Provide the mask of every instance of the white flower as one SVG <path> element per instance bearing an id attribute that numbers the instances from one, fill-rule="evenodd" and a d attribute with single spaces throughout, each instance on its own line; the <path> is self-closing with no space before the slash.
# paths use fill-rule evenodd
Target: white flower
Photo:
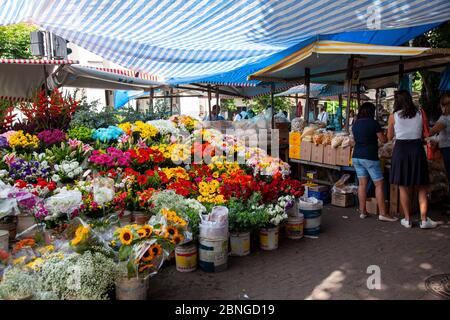
<path id="1" fill-rule="evenodd" d="M 58 174 L 54 174 L 51 179 L 53 180 L 51 181 L 58 182 L 61 180 L 61 179 L 59 175 Z"/>
<path id="2" fill-rule="evenodd" d="M 113 200 L 115 194 L 114 190 L 106 187 L 96 187 L 95 189 L 94 187 L 93 197 L 94 201 L 98 204 L 102 206 L 102 205 Z"/>

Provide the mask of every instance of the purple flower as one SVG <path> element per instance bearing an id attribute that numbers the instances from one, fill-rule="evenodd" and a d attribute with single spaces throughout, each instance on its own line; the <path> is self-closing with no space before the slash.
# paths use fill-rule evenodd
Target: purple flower
<path id="1" fill-rule="evenodd" d="M 9 144 L 6 137 L 2 136 L 0 136 L 0 148 L 4 148 L 9 146 Z"/>
<path id="2" fill-rule="evenodd" d="M 66 133 L 58 129 L 53 129 L 55 130 L 46 130 L 39 133 L 38 136 L 39 140 L 42 142 L 47 146 L 48 146 L 59 143 L 66 140 Z"/>

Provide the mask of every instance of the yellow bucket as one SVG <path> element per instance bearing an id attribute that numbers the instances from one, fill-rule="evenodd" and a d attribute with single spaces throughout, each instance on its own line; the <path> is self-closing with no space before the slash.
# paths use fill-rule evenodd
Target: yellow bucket
<path id="1" fill-rule="evenodd" d="M 175 247 L 175 251 L 176 269 L 180 272 L 191 272 L 197 269 L 197 247 L 193 244 L 188 245 Z"/>

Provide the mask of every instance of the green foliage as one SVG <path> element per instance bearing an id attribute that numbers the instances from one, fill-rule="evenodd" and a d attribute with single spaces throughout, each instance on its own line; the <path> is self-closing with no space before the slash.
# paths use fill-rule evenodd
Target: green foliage
<path id="1" fill-rule="evenodd" d="M 248 101 L 248 105 L 251 110 L 256 114 L 258 114 L 265 111 L 271 104 L 271 95 L 268 95 L 264 96 L 258 97 Z M 276 113 L 280 111 L 289 111 L 293 106 L 289 98 L 283 97 L 274 97 L 274 99 L 275 113 Z"/>
<path id="2" fill-rule="evenodd" d="M 234 99 L 221 99 L 221 109 L 224 111 L 236 111 L 237 109 L 237 107 L 235 103 Z"/>
<path id="3" fill-rule="evenodd" d="M 228 214 L 230 232 L 246 232 L 257 229 L 263 226 L 266 219 L 265 213 L 261 210 L 257 210 L 258 203 L 261 198 L 260 194 L 256 193 L 246 202 L 241 201 L 243 200 L 233 198 L 228 201 L 227 206 L 229 210 L 229 216 Z"/>
<path id="4" fill-rule="evenodd" d="M 92 137 L 93 129 L 87 128 L 89 127 L 80 126 L 71 129 L 70 128 L 68 132 L 69 138 L 79 140 L 85 143 L 92 141 Z"/>
<path id="5" fill-rule="evenodd" d="M 33 26 L 25 24 L 15 24 L 17 25 L 3 26 L 0 27 L 0 58 L 19 58 L 26 59 L 32 57 L 30 47 L 31 44 L 30 39 L 30 33 L 37 30 L 37 28 Z"/>
<path id="6" fill-rule="evenodd" d="M 421 91 L 420 104 L 432 117 L 440 114 L 439 106 L 439 98 L 440 94 L 439 90 L 440 74 L 426 70 L 419 71 L 420 77 L 415 76 L 415 80 L 421 82 L 420 86 L 414 82 L 413 86 Z M 444 48 L 450 48 L 450 22 L 447 22 L 421 36 L 414 39 L 413 44 L 415 46 L 421 47 Z"/>

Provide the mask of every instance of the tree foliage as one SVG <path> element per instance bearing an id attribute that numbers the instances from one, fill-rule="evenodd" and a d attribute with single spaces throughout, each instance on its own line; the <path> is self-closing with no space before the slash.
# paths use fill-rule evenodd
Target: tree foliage
<path id="1" fill-rule="evenodd" d="M 417 88 L 421 89 L 421 94 L 420 101 L 421 105 L 432 117 L 436 117 L 439 113 L 439 108 L 438 104 L 440 92 L 439 93 L 440 74 L 428 70 L 424 70 L 415 75 L 415 80 L 421 82 L 420 86 L 417 82 L 413 85 Z M 450 22 L 447 22 L 421 36 L 414 39 L 413 44 L 415 46 L 421 47 L 444 48 L 450 48 Z"/>
<path id="2" fill-rule="evenodd" d="M 251 100 L 247 101 L 248 105 L 249 108 L 255 112 L 255 114 L 258 114 L 265 111 L 272 104 L 270 95 L 266 95 L 264 96 L 258 97 Z M 280 111 L 289 111 L 293 106 L 289 98 L 283 97 L 274 97 L 274 101 L 275 113 L 279 112 Z"/>
<path id="3" fill-rule="evenodd" d="M 38 29 L 32 25 L 24 24 L 15 24 L 17 25 L 3 26 L 0 27 L 0 58 L 17 58 L 26 59 L 32 57 L 30 48 L 31 44 L 30 39 L 30 33 Z"/>

